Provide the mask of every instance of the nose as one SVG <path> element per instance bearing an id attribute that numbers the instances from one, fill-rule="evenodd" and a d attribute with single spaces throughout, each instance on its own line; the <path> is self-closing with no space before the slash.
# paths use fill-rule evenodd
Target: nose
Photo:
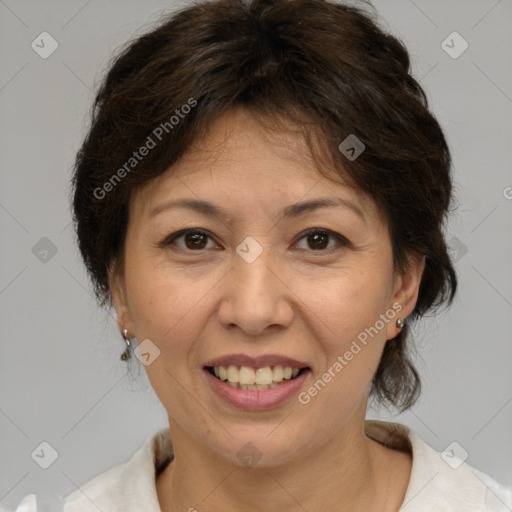
<path id="1" fill-rule="evenodd" d="M 235 253 L 233 259 L 233 264 L 224 282 L 222 300 L 218 313 L 218 318 L 223 327 L 230 329 L 237 328 L 250 335 L 261 335 L 269 331 L 290 326 L 293 316 L 292 304 L 294 295 L 288 285 L 289 273 L 271 257 L 270 252 L 267 248 L 253 261 L 247 260 Z"/>

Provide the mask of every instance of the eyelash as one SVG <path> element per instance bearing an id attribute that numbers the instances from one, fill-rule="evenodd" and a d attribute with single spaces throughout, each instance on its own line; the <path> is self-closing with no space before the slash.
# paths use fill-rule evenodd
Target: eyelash
<path id="1" fill-rule="evenodd" d="M 346 238 L 339 234 L 330 230 L 321 228 L 311 228 L 301 233 L 300 237 L 296 243 L 297 243 L 311 234 L 318 233 L 328 236 L 336 240 L 336 241 L 340 247 L 345 247 L 350 245 L 350 243 Z M 176 240 L 185 236 L 188 234 L 198 234 L 206 236 L 212 240 L 213 239 L 208 232 L 197 228 L 190 228 L 181 230 L 167 237 L 158 245 L 164 249 L 173 244 Z M 207 249 L 192 250 L 190 249 L 183 249 L 177 246 L 177 250 L 185 252 L 194 252 L 201 253 Z M 311 250 L 310 252 L 319 253 L 330 253 L 334 248 L 326 249 Z"/>

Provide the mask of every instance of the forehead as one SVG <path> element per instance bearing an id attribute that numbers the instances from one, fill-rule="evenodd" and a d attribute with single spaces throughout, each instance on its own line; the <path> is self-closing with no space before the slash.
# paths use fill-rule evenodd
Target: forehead
<path id="1" fill-rule="evenodd" d="M 216 202 L 225 210 L 229 211 L 231 206 L 246 205 L 246 209 L 258 204 L 275 204 L 280 205 L 327 195 L 340 197 L 350 201 L 363 211 L 366 216 L 376 218 L 381 217 L 372 200 L 340 176 L 338 172 L 324 165 L 321 172 L 299 128 L 291 124 L 277 129 L 266 122 L 263 124 L 247 109 L 235 109 L 218 118 L 210 127 L 205 137 L 195 142 L 187 153 L 167 171 L 153 180 L 145 187 L 134 195 L 132 207 L 136 215 L 150 215 L 155 206 L 169 199 L 185 197 Z"/>

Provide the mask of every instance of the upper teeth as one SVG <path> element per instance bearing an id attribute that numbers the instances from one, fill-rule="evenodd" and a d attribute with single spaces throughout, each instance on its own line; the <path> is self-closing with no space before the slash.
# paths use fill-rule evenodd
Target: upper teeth
<path id="1" fill-rule="evenodd" d="M 288 380 L 297 376 L 299 372 L 299 368 L 285 367 L 277 365 L 272 368 L 269 366 L 254 369 L 246 366 L 241 366 L 229 365 L 228 367 L 222 366 L 214 366 L 214 374 L 223 381 L 236 382 L 243 384 L 255 384 L 268 385 L 281 382 L 283 379 Z"/>

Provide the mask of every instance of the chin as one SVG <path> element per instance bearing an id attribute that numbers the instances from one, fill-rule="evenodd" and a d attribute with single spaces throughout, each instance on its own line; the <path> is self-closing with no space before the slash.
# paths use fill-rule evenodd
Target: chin
<path id="1" fill-rule="evenodd" d="M 303 448 L 299 440 L 290 439 L 284 430 L 279 434 L 276 429 L 276 433 L 270 433 L 276 426 L 263 428 L 260 424 L 260 428 L 246 428 L 240 426 L 240 433 L 230 431 L 234 437 L 228 437 L 226 444 L 220 444 L 209 448 L 214 450 L 218 456 L 224 459 L 229 463 L 240 467 L 257 468 L 266 468 L 279 466 L 287 463 L 293 459 L 297 454 L 303 452 Z M 295 446 L 291 445 L 291 441 Z"/>

